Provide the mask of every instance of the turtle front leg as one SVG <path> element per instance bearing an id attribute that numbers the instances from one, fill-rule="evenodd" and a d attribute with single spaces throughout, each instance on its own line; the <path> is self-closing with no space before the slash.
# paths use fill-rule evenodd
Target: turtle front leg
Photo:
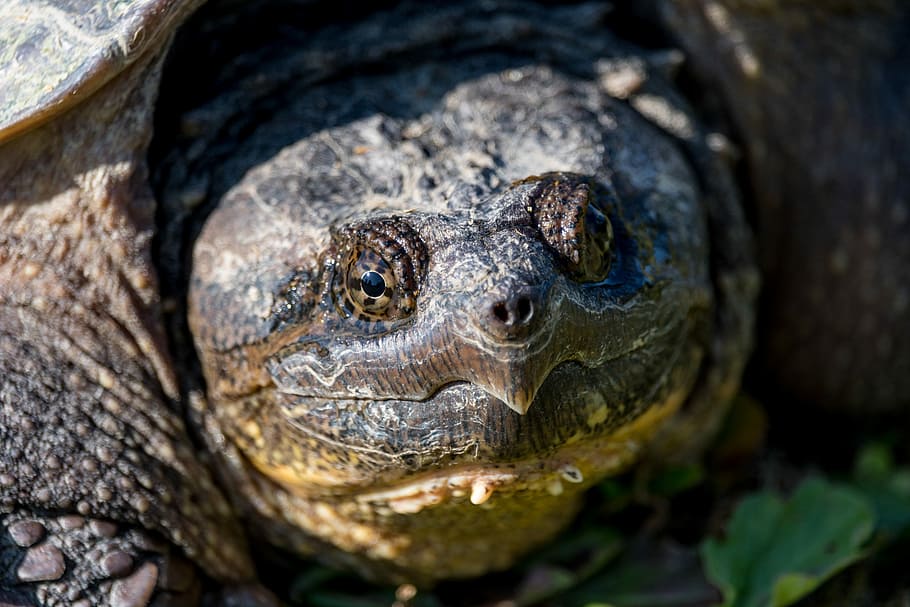
<path id="1" fill-rule="evenodd" d="M 49 515 L 23 509 L 17 509 L 0 518 L 0 604 L 87 607 L 101 606 L 122 607 L 142 607 L 147 605 L 192 606 L 199 604 L 202 588 L 202 581 L 197 568 L 172 545 L 158 535 L 138 527 L 73 514 Z"/>
<path id="2" fill-rule="evenodd" d="M 31 307 L 0 306 L 0 568 L 0 605 L 91 606 L 199 605 L 202 580 L 214 579 L 229 583 L 255 583 L 240 531 L 230 509 L 191 449 L 182 422 L 155 388 L 142 364 L 94 341 L 99 332 L 120 343 L 117 324 L 83 308 L 84 319 L 61 310 L 43 315 Z M 231 604 L 217 596 L 212 605 Z"/>
<path id="3" fill-rule="evenodd" d="M 254 583 L 255 576 L 238 522 L 188 436 L 161 319 L 157 281 L 151 255 L 155 205 L 147 184 L 145 161 L 161 55 L 142 58 L 69 112 L 21 137 L 0 143 L 0 527 L 0 603 L 35 605 L 99 605 L 194 604 L 201 598 L 197 578 L 230 584 Z"/>

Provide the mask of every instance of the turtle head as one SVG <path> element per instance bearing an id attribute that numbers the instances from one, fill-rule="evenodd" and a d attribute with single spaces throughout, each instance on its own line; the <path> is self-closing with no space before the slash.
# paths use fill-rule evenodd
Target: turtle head
<path id="1" fill-rule="evenodd" d="M 669 256 L 650 222 L 626 222 L 621 198 L 610 181 L 563 171 L 532 176 L 480 196 L 472 189 L 455 190 L 443 211 L 405 210 L 353 212 L 318 229 L 309 221 L 292 241 L 307 257 L 289 265 L 264 244 L 290 242 L 285 234 L 251 243 L 241 225 L 261 206 L 261 197 L 242 190 L 232 193 L 210 219 L 197 245 L 191 305 L 191 322 L 216 410 L 230 428 L 240 419 L 257 418 L 255 434 L 271 435 L 260 450 L 243 432 L 236 439 L 261 470 L 294 486 L 372 487 L 378 482 L 396 483 L 414 474 L 460 465 L 515 463 L 558 452 L 568 442 L 602 441 L 650 411 L 656 421 L 678 407 L 698 371 L 702 345 L 691 337 L 710 306 L 710 293 L 680 275 L 677 264 L 666 264 L 676 275 L 656 271 L 655 261 Z M 350 461 L 351 454 L 370 463 L 314 478 L 313 472 L 331 462 Z M 269 230 L 287 230 L 276 220 Z"/>
<path id="2" fill-rule="evenodd" d="M 206 432 L 214 437 L 245 503 L 273 541 L 297 549 L 315 536 L 348 552 L 431 578 L 468 574 L 504 566 L 566 524 L 580 501 L 581 490 L 631 464 L 693 392 L 711 346 L 715 301 L 708 256 L 708 224 L 699 184 L 680 149 L 629 111 L 602 98 L 588 110 L 568 82 L 537 71 L 535 84 L 491 77 L 457 90 L 442 104 L 459 115 L 447 120 L 448 110 L 410 122 L 377 115 L 312 134 L 250 171 L 219 202 L 195 243 L 188 316 L 207 385 Z M 489 111 L 489 99 L 514 102 L 518 110 Z M 514 115 L 525 116 L 520 129 L 509 126 Z M 554 93 L 553 81 L 563 82 L 563 94 Z M 531 92 L 546 97 L 529 106 Z"/>

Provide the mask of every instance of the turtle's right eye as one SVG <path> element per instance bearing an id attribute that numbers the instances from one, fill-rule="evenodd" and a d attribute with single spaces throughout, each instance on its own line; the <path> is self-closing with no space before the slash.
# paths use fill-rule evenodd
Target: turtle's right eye
<path id="1" fill-rule="evenodd" d="M 594 204 L 588 204 L 584 221 L 584 233 L 580 238 L 583 242 L 579 261 L 576 272 L 578 279 L 584 282 L 596 282 L 605 279 L 610 269 L 612 258 L 611 250 L 613 242 L 613 229 L 609 218 Z"/>
<path id="2" fill-rule="evenodd" d="M 427 256 L 426 249 L 421 239 L 407 224 L 394 218 L 386 218 L 344 231 L 339 237 L 349 241 L 342 257 L 335 292 L 342 314 L 348 317 L 367 322 L 391 321 L 406 318 L 416 310 L 418 290 L 426 264 Z"/>

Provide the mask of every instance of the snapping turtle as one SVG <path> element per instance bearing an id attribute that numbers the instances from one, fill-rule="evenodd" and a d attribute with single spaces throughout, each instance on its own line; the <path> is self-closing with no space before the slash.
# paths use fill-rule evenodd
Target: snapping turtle
<path id="1" fill-rule="evenodd" d="M 205 7 L 175 45 L 158 98 L 162 65 L 176 26 L 199 4 L 182 0 L 102 3 L 24 0 L 0 8 L 3 86 L 0 107 L 0 395 L 3 579 L 0 600 L 12 604 L 142 605 L 154 600 L 198 601 L 206 578 L 232 584 L 223 600 L 269 602 L 267 594 L 236 586 L 255 582 L 242 527 L 281 546 L 343 563 L 375 577 L 425 581 L 501 568 L 550 537 L 572 517 L 585 487 L 641 458 L 689 457 L 705 445 L 736 388 L 750 347 L 757 279 L 741 194 L 754 203 L 761 266 L 768 274 L 760 348 L 764 368 L 801 399 L 884 408 L 908 401 L 907 344 L 896 337 L 908 328 L 907 185 L 899 180 L 898 164 L 910 145 L 900 113 L 910 91 L 905 74 L 907 18 L 896 5 L 769 8 L 734 2 L 654 3 L 639 13 L 583 3 L 562 7 L 503 2 L 462 3 L 431 11 L 412 4 L 333 19 L 323 5 L 219 3 Z M 614 33 L 646 27 L 653 38 L 675 36 L 710 95 L 674 79 L 680 51 L 647 51 Z M 735 180 L 724 156 L 733 147 L 703 121 L 727 120 L 740 141 L 747 169 Z M 159 235 L 145 160 L 156 110 L 155 173 Z M 247 36 L 251 18 L 268 34 Z"/>

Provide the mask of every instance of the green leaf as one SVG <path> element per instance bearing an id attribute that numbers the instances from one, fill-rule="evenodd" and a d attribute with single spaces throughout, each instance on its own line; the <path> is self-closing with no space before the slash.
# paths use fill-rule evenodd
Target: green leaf
<path id="1" fill-rule="evenodd" d="M 910 528 L 910 469 L 896 467 L 892 454 L 891 448 L 882 443 L 873 442 L 864 446 L 856 458 L 853 473 L 853 482 L 872 503 L 876 512 L 878 529 L 886 537 L 895 537 Z"/>
<path id="2" fill-rule="evenodd" d="M 772 596 L 771 605 L 774 607 L 783 607 L 794 603 L 814 590 L 819 584 L 819 580 L 815 577 L 803 574 L 796 573 L 794 574 L 786 574 L 777 579 L 772 590 Z"/>
<path id="3" fill-rule="evenodd" d="M 650 493 L 661 496 L 672 496 L 694 487 L 702 482 L 705 476 L 704 469 L 700 464 L 689 464 L 672 467 L 668 467 L 652 478 L 649 483 L 649 489 Z"/>
<path id="4" fill-rule="evenodd" d="M 807 478 L 786 502 L 770 492 L 761 492 L 743 499 L 730 521 L 725 539 L 710 539 L 702 544 L 702 556 L 708 578 L 718 586 L 724 597 L 724 607 L 781 607 L 789 605 L 810 592 L 835 573 L 864 556 L 864 546 L 874 530 L 874 511 L 868 500 L 858 491 L 817 478 Z"/>
<path id="5" fill-rule="evenodd" d="M 586 526 L 574 534 L 568 535 L 541 552 L 529 565 L 526 579 L 518 587 L 511 598 L 510 603 L 519 607 L 539 604 L 569 591 L 600 571 L 620 554 L 624 545 L 624 540 L 620 534 L 607 527 Z"/>
<path id="6" fill-rule="evenodd" d="M 895 466 L 891 449 L 885 444 L 878 442 L 870 442 L 862 447 L 856 457 L 853 476 L 856 482 L 863 483 L 886 483 L 894 472 Z"/>

